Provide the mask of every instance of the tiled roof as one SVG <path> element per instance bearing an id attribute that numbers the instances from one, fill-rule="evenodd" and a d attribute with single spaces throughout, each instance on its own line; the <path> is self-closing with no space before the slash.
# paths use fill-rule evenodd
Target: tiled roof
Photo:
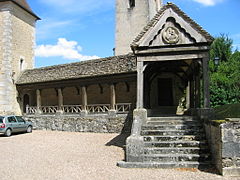
<path id="1" fill-rule="evenodd" d="M 214 38 L 198 24 L 194 21 L 186 14 L 179 8 L 174 4 L 172 3 L 167 3 L 167 4 L 163 6 L 150 22 L 146 25 L 140 34 L 135 38 L 131 44 L 131 48 L 132 47 L 138 46 L 138 43 L 148 30 L 156 25 L 156 24 L 161 18 L 164 13 L 164 11 L 170 8 L 180 16 L 196 30 L 202 35 L 205 37 L 208 42 L 212 42 Z"/>
<path id="2" fill-rule="evenodd" d="M 136 58 L 131 54 L 128 55 L 116 56 L 105 58 L 98 59 L 79 62 L 59 65 L 33 69 L 27 70 L 23 72 L 15 84 L 21 85 L 19 84 L 26 84 L 46 82 L 73 79 L 98 76 L 105 75 L 119 74 L 123 73 L 136 72 Z"/>

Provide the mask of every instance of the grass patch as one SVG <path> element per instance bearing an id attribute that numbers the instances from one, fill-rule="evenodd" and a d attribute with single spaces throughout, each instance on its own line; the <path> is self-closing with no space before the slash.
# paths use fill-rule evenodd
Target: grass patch
<path id="1" fill-rule="evenodd" d="M 240 118 L 240 105 L 239 103 L 237 104 L 233 104 L 225 105 L 215 108 L 216 118 L 222 120 L 226 118 Z"/>

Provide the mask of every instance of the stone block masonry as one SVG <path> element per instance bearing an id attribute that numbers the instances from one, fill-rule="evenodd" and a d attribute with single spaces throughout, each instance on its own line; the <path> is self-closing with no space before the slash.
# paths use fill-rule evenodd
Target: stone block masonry
<path id="1" fill-rule="evenodd" d="M 224 123 L 220 124 L 215 121 L 211 122 L 205 124 L 207 134 L 209 143 L 211 146 L 212 162 L 223 176 L 240 176 L 240 119 L 230 119 Z"/>
<path id="2" fill-rule="evenodd" d="M 82 117 L 84 116 L 76 115 L 50 115 L 28 116 L 24 116 L 25 119 L 33 122 L 34 126 L 35 129 L 40 130 L 64 131 L 77 132 L 82 132 L 105 133 L 130 133 L 131 129 L 132 120 L 132 116 L 127 114 L 119 114 L 115 116 L 103 115 L 89 115 Z"/>

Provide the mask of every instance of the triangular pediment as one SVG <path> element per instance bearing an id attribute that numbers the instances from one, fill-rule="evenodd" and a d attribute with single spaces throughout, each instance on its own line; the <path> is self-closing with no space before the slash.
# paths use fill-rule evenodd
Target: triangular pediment
<path id="1" fill-rule="evenodd" d="M 213 41 L 213 39 L 210 34 L 209 34 L 204 30 L 175 5 L 169 2 L 168 4 L 162 7 L 162 8 L 144 29 L 133 42 L 131 45 L 133 47 L 154 47 L 159 46 L 176 45 L 180 45 L 200 43 L 209 43 Z"/>

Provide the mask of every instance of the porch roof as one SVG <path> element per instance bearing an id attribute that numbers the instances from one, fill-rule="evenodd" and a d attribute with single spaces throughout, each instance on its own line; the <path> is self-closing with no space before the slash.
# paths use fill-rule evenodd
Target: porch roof
<path id="1" fill-rule="evenodd" d="M 165 13 L 165 12 L 167 9 L 171 9 L 173 11 L 177 14 L 186 22 L 200 34 L 204 37 L 205 37 L 206 41 L 210 43 L 214 40 L 214 38 L 198 24 L 193 20 L 177 6 L 175 4 L 171 3 L 166 3 L 168 4 L 164 5 L 152 19 L 143 29 L 133 41 L 131 44 L 131 48 L 138 47 L 140 42 L 143 38 L 146 33 L 156 26 L 156 25 Z"/>
<path id="2" fill-rule="evenodd" d="M 84 61 L 80 62 L 65 64 L 58 65 L 32 69 L 26 70 L 20 76 L 16 83 L 18 85 L 38 83 L 55 81 L 66 80 L 90 77 L 94 77 L 104 75 L 109 75 L 127 73 L 136 72 L 136 58 L 132 53 L 127 55 L 115 56 L 110 57 Z"/>

